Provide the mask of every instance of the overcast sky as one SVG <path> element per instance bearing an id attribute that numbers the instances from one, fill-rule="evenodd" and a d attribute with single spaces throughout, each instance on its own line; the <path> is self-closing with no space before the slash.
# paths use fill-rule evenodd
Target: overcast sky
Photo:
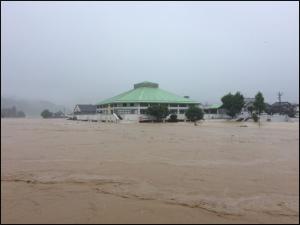
<path id="1" fill-rule="evenodd" d="M 267 102 L 274 102 L 278 91 L 285 93 L 281 99 L 299 103 L 299 2 L 117 2 L 1 2 L 1 95 L 33 99 L 50 100 L 57 104 L 94 103 L 133 88 L 133 84 L 142 81 L 158 82 L 161 88 L 180 95 L 188 95 L 193 99 L 205 103 L 219 103 L 222 96 L 229 92 L 241 91 L 245 97 L 253 97 L 257 91 L 262 91 Z"/>

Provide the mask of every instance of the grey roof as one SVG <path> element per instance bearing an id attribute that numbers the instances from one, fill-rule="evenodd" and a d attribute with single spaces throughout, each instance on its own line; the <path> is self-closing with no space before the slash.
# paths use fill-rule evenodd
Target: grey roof
<path id="1" fill-rule="evenodd" d="M 78 104 L 77 106 L 79 107 L 81 112 L 96 112 L 96 105 L 88 104 Z"/>
<path id="2" fill-rule="evenodd" d="M 279 103 L 281 102 L 276 102 L 271 105 L 273 106 L 291 106 L 292 104 L 288 102 L 283 102 Z"/>

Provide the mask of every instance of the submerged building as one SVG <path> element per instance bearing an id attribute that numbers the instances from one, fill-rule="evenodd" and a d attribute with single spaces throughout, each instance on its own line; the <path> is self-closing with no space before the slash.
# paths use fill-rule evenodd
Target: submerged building
<path id="1" fill-rule="evenodd" d="M 97 103 L 97 113 L 106 115 L 113 114 L 117 115 L 120 119 L 131 120 L 146 120 L 150 117 L 146 113 L 147 107 L 159 104 L 162 105 L 166 105 L 169 109 L 171 114 L 177 114 L 177 119 L 185 119 L 185 113 L 189 106 L 193 105 L 196 106 L 200 106 L 199 102 L 191 100 L 188 96 L 182 97 L 167 91 L 161 89 L 157 83 L 154 83 L 145 81 L 145 82 L 134 84 L 134 88 L 128 91 L 113 97 Z"/>

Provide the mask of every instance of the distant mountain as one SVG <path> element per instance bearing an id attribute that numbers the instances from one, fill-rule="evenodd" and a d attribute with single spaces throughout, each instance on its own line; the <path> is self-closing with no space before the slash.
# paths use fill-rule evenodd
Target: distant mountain
<path id="1" fill-rule="evenodd" d="M 4 108 L 8 108 L 14 106 L 19 110 L 23 111 L 26 115 L 26 117 L 40 117 L 41 112 L 45 109 L 47 109 L 53 112 L 56 112 L 60 110 L 63 112 L 65 111 L 67 113 L 71 111 L 71 110 L 61 105 L 57 105 L 51 102 L 42 100 L 31 100 L 19 99 L 15 98 L 1 97 L 1 109 Z"/>

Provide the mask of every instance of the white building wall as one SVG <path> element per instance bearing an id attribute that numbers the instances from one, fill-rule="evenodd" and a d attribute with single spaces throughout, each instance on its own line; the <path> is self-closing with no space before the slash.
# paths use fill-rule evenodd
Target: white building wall
<path id="1" fill-rule="evenodd" d="M 141 114 L 141 110 L 143 110 L 147 109 L 149 105 L 148 103 L 148 106 L 140 106 L 140 103 L 134 103 L 134 106 L 129 106 L 129 104 L 125 107 L 121 104 L 117 104 L 117 106 L 115 107 L 101 108 L 97 107 L 97 111 L 99 115 L 103 115 L 100 117 L 103 118 L 107 114 L 109 109 L 114 111 L 115 112 L 118 110 L 135 110 L 136 114 L 131 114 L 119 112 L 119 114 L 123 119 L 125 121 L 130 121 L 151 120 L 155 118 L 145 114 Z M 177 118 L 180 120 L 185 120 L 186 118 L 184 113 L 179 113 L 183 110 L 187 110 L 188 109 L 188 105 L 185 107 L 180 107 L 179 105 L 175 106 L 177 104 L 172 104 L 172 106 L 171 107 L 169 103 L 168 105 L 169 110 L 176 111 L 172 113 L 177 114 Z"/>

